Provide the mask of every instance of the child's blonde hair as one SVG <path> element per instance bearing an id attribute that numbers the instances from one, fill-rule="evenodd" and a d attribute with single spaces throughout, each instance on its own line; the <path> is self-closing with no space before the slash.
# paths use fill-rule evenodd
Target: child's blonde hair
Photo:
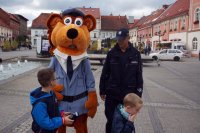
<path id="1" fill-rule="evenodd" d="M 132 107 L 136 106 L 136 104 L 143 104 L 143 102 L 141 98 L 137 95 L 133 93 L 128 93 L 130 94 L 127 94 L 124 98 L 123 102 L 125 107 L 127 106 L 131 106 Z"/>

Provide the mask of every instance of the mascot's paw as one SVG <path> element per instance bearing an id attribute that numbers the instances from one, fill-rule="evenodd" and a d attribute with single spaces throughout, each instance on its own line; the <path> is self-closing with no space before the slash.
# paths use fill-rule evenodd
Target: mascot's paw
<path id="1" fill-rule="evenodd" d="M 58 84 L 56 85 L 51 89 L 54 91 L 54 92 L 58 100 L 61 101 L 63 99 L 63 95 L 60 93 L 63 89 L 64 88 L 63 85 Z"/>
<path id="2" fill-rule="evenodd" d="M 95 107 L 88 110 L 88 116 L 92 118 L 95 116 L 97 109 L 97 107 Z"/>
<path id="3" fill-rule="evenodd" d="M 96 91 L 90 91 L 92 92 L 88 92 L 88 99 L 85 104 L 85 108 L 88 109 L 88 116 L 92 118 L 95 116 L 97 109 L 98 103 L 97 98 Z"/>

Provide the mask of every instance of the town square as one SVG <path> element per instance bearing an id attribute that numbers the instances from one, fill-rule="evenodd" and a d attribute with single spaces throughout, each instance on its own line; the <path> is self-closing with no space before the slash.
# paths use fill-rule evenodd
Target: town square
<path id="1" fill-rule="evenodd" d="M 143 133 L 199 133 L 200 129 L 200 81 L 200 0 L 172 0 L 160 2 L 156 1 L 157 0 L 141 4 L 137 1 L 132 2 L 128 0 L 124 2 L 117 0 L 110 9 L 104 7 L 104 3 L 98 5 L 99 1 L 94 2 L 78 1 L 71 1 L 71 6 L 64 6 L 64 0 L 59 1 L 54 7 L 47 1 L 41 2 L 37 0 L 27 2 L 17 1 L 16 3 L 1 1 L 0 12 L 0 112 L 0 133 L 30 133 L 35 132 L 100 133 L 130 132 Z M 135 104 L 136 112 L 133 116 L 126 104 L 125 99 L 128 94 L 135 94 L 141 100 L 139 108 Z M 119 114 L 125 122 L 124 128 L 120 129 L 119 120 L 115 121 L 116 111 L 119 111 Z M 47 70 L 54 71 L 53 77 L 38 76 Z M 39 92 L 46 95 L 34 103 L 33 98 L 38 98 Z M 53 104 L 45 100 L 46 96 L 53 97 Z M 58 104 L 59 114 L 53 113 Z M 58 90 L 56 90 L 57 84 L 63 86 Z M 127 5 L 135 4 L 134 8 Z M 120 104 L 124 110 L 120 110 L 119 106 Z M 129 117 L 125 117 L 124 111 Z M 45 116 L 44 109 L 47 109 Z M 45 81 L 39 78 L 45 78 Z M 142 5 L 141 12 L 139 10 Z M 50 84 L 47 80 L 51 80 Z M 26 14 L 24 9 L 27 9 Z"/>

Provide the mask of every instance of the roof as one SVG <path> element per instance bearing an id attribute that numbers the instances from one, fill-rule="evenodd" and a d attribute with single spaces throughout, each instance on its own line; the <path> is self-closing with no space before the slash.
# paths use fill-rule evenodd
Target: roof
<path id="1" fill-rule="evenodd" d="M 184 14 L 188 14 L 189 12 L 190 0 L 178 0 L 170 6 L 167 10 L 166 9 L 164 13 L 163 11 L 163 14 L 157 19 L 155 23 L 167 20 L 167 19 L 171 19 L 176 17 L 179 16 L 183 15 Z"/>
<path id="2" fill-rule="evenodd" d="M 158 9 L 150 14 L 151 15 L 146 16 L 146 18 L 144 22 L 145 23 L 143 23 L 138 27 L 140 28 L 144 28 L 152 25 L 158 18 L 166 9 L 164 8 L 160 8 L 162 9 Z"/>
<path id="3" fill-rule="evenodd" d="M 112 16 L 101 16 L 101 29 L 104 30 L 119 30 L 121 28 L 129 28 L 128 23 L 127 17 L 125 16 L 114 16 L 110 15 Z"/>
<path id="4" fill-rule="evenodd" d="M 141 19 L 134 19 L 134 23 L 129 23 L 129 29 L 130 29 L 134 28 L 139 21 Z"/>
<path id="5" fill-rule="evenodd" d="M 96 19 L 100 19 L 100 9 L 98 8 L 88 8 L 82 7 L 84 8 L 76 8 L 82 11 L 83 13 L 87 15 L 88 14 L 93 15 Z"/>
<path id="6" fill-rule="evenodd" d="M 19 19 L 13 14 L 9 13 L 10 18 L 15 21 L 15 22 L 20 23 Z"/>
<path id="7" fill-rule="evenodd" d="M 145 22 L 148 17 L 149 16 L 144 16 L 139 19 L 139 21 L 135 24 L 137 25 L 133 25 L 135 26 L 132 28 L 139 27 Z"/>
<path id="8" fill-rule="evenodd" d="M 9 28 L 11 27 L 7 24 L 0 18 L 0 26 L 8 28 Z"/>
<path id="9" fill-rule="evenodd" d="M 6 24 L 4 25 L 8 25 L 9 28 L 10 22 L 10 17 L 8 13 L 1 8 L 0 9 L 0 18 L 2 22 L 0 23 L 3 25 Z M 5 24 L 3 24 L 3 23 L 4 23 Z"/>
<path id="10" fill-rule="evenodd" d="M 24 21 L 28 21 L 28 19 L 23 16 L 19 14 L 14 14 L 16 15 L 21 19 L 26 20 Z"/>
<path id="11" fill-rule="evenodd" d="M 41 13 L 37 18 L 32 21 L 32 25 L 31 28 L 40 29 L 47 29 L 46 22 L 48 18 L 51 14 L 52 13 Z"/>
<path id="12" fill-rule="evenodd" d="M 46 22 L 48 18 L 51 14 L 52 13 L 41 13 L 39 16 L 32 21 L 32 25 L 31 28 L 40 29 L 47 29 Z M 77 8 L 86 14 L 90 14 L 94 16 L 96 18 L 100 18 L 100 12 L 99 8 Z"/>

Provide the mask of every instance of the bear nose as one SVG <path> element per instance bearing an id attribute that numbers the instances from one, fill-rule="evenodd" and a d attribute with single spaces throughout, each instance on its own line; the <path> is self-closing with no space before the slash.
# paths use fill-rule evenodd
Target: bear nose
<path id="1" fill-rule="evenodd" d="M 78 35 L 78 31 L 76 29 L 72 28 L 68 30 L 67 33 L 67 37 L 71 39 L 73 39 L 77 37 Z"/>

